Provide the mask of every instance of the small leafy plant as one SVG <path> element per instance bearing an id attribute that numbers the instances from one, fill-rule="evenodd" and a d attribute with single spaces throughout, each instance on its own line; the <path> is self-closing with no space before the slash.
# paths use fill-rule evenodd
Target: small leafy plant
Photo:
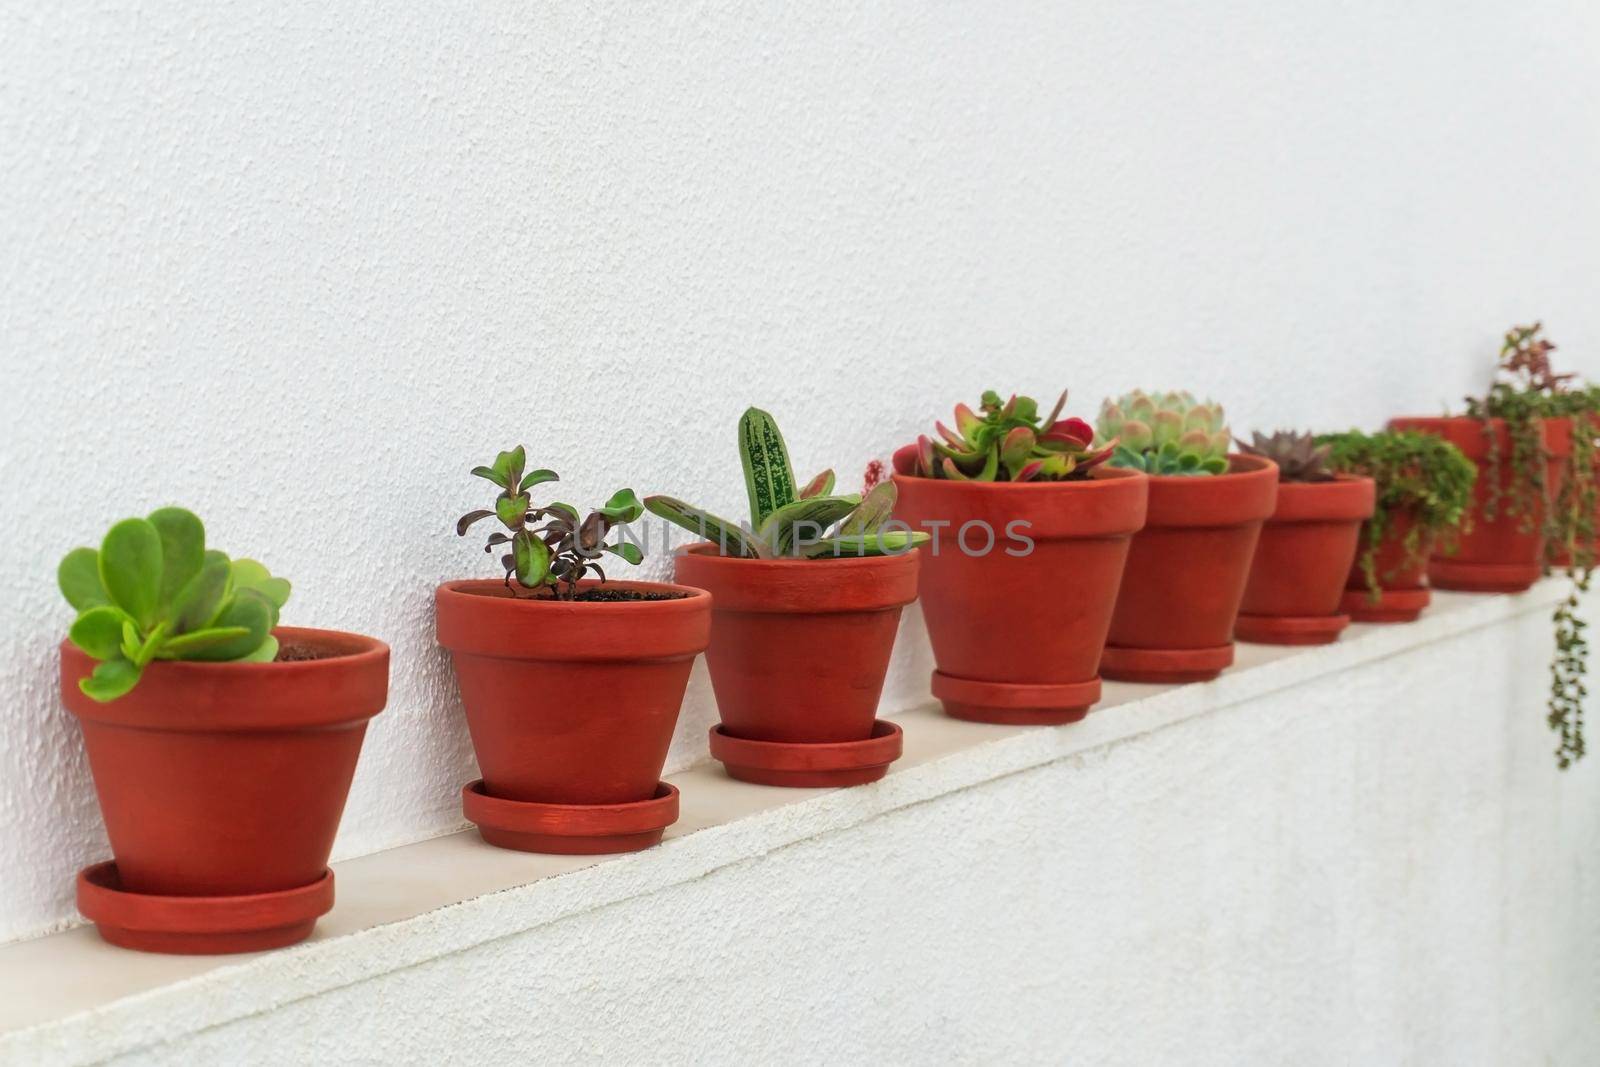
<path id="1" fill-rule="evenodd" d="M 802 486 L 796 483 L 786 445 L 772 415 L 752 407 L 739 419 L 738 436 L 750 512 L 750 523 L 744 527 L 671 497 L 659 495 L 648 496 L 643 503 L 652 513 L 719 545 L 724 555 L 745 558 L 794 557 L 812 559 L 899 554 L 928 541 L 928 534 L 887 529 L 898 494 L 892 481 L 878 481 L 863 495 L 833 495 L 835 476 L 830 468 Z"/>
<path id="2" fill-rule="evenodd" d="M 983 393 L 978 413 L 963 403 L 954 408 L 955 429 L 936 422 L 937 440 L 926 435 L 896 451 L 893 463 L 898 474 L 962 481 L 1063 481 L 1084 479 L 1111 455 L 1115 441 L 1094 446 L 1094 429 L 1079 418 L 1060 419 L 1068 395 L 1064 390 L 1049 413 L 1041 420 L 1035 399 L 1016 395 L 1003 402 L 993 390 Z"/>
<path id="3" fill-rule="evenodd" d="M 536 593 L 546 591 L 557 599 L 572 600 L 577 594 L 579 581 L 591 572 L 603 582 L 607 576 L 597 560 L 606 552 L 637 566 L 644 557 L 639 545 L 625 540 L 606 541 L 614 527 L 638 520 L 644 509 L 631 488 L 616 491 L 605 505 L 582 517 L 573 505 L 558 502 L 535 507 L 529 491 L 540 484 L 560 480 L 555 471 L 541 468 L 524 473 L 526 459 L 523 446 L 499 453 L 493 465 L 474 467 L 471 473 L 500 487 L 493 509 L 472 510 L 457 521 L 457 533 L 464 536 L 473 524 L 485 518 L 495 517 L 503 527 L 488 536 L 484 551 L 489 554 L 498 546 L 510 546 L 501 558 L 507 588 L 516 596 L 514 584 Z"/>
<path id="4" fill-rule="evenodd" d="M 1596 470 L 1597 438 L 1600 434 L 1600 386 L 1574 387 L 1575 374 L 1555 372 L 1549 356 L 1557 347 L 1542 335 L 1542 323 L 1513 327 L 1504 337 L 1493 383 L 1484 398 L 1466 397 L 1467 416 L 1483 420 L 1489 449 L 1486 463 L 1487 491 L 1482 510 L 1487 521 L 1502 513 L 1517 519 L 1520 531 L 1533 532 L 1541 514 L 1546 553 L 1545 572 L 1559 559 L 1573 587 L 1553 615 L 1556 644 L 1547 721 L 1560 738 L 1555 757 L 1563 770 L 1585 755 L 1583 703 L 1587 665 L 1586 622 L 1577 614 L 1581 595 L 1588 590 L 1595 559 Z M 1559 491 L 1553 494 L 1546 478 L 1548 458 L 1541 439 L 1541 421 L 1548 418 L 1570 418 L 1574 441 Z M 1511 445 L 1510 457 L 1502 456 L 1489 420 L 1504 419 Z M 1508 490 L 1501 485 L 1502 464 L 1509 460 L 1513 474 Z"/>
<path id="5" fill-rule="evenodd" d="M 1205 476 L 1221 474 L 1228 470 L 1227 454 L 1231 439 L 1222 406 L 1213 402 L 1200 403 L 1188 391 L 1148 394 L 1139 389 L 1104 402 L 1096 424 L 1099 435 L 1119 441 L 1110 461 L 1113 466 L 1142 470 L 1154 475 L 1177 476 Z"/>
<path id="6" fill-rule="evenodd" d="M 290 582 L 271 575 L 265 566 L 251 559 L 230 560 L 223 552 L 206 548 L 203 523 L 192 512 L 169 506 L 144 517 L 121 520 L 107 531 L 99 549 L 73 548 L 58 565 L 58 584 L 65 598 L 79 613 L 70 630 L 69 640 L 98 662 L 90 677 L 80 680 L 80 690 L 96 701 L 109 702 L 134 689 L 148 664 L 159 660 L 269 662 L 278 654 L 278 641 L 270 634 L 290 593 Z"/>
<path id="7" fill-rule="evenodd" d="M 1372 599 L 1378 599 L 1382 576 L 1376 570 L 1376 552 L 1387 537 L 1397 515 L 1409 515 L 1413 523 L 1402 546 L 1406 567 L 1421 564 L 1425 537 L 1431 533 L 1435 542 L 1447 549 L 1454 542 L 1469 505 L 1478 469 L 1460 450 L 1439 436 L 1413 431 L 1393 431 L 1370 434 L 1352 431 L 1319 435 L 1315 440 L 1328 451 L 1328 465 L 1333 471 L 1372 477 L 1376 486 L 1376 508 L 1365 526 L 1366 538 L 1359 560 Z"/>
<path id="8" fill-rule="evenodd" d="M 1328 466 L 1332 446 L 1319 442 L 1314 434 L 1295 431 L 1276 431 L 1268 436 L 1254 430 L 1251 443 L 1235 439 L 1241 452 L 1269 460 L 1277 464 L 1280 482 L 1305 483 L 1320 483 L 1333 480 L 1336 474 Z"/>

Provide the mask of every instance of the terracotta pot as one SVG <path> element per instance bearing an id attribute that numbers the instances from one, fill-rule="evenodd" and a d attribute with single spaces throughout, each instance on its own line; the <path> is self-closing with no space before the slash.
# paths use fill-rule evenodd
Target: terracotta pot
<path id="1" fill-rule="evenodd" d="M 711 597 L 702 590 L 667 584 L 613 581 L 606 588 L 686 594 L 679 598 L 659 601 L 569 602 L 543 597 L 511 596 L 502 579 L 454 581 L 437 587 L 437 640 L 451 652 L 482 780 L 463 792 L 525 805 L 520 818 L 502 817 L 514 809 L 508 804 L 477 803 L 465 796 L 464 807 L 488 843 L 529 851 L 586 852 L 624 850 L 653 844 L 676 815 L 676 794 L 664 792 L 660 778 L 694 658 L 705 649 L 709 637 Z M 595 815 L 563 822 L 555 810 L 585 806 L 612 808 L 618 841 L 606 840 L 605 819 Z M 629 805 L 643 805 L 665 821 L 640 831 L 638 809 Z"/>
<path id="2" fill-rule="evenodd" d="M 389 647 L 371 638 L 333 631 L 283 627 L 275 632 L 281 641 L 333 654 L 323 659 L 265 663 L 156 662 L 129 694 L 105 704 L 85 697 L 76 683 L 91 672 L 95 662 L 68 641 L 61 645 L 61 688 L 65 705 L 79 719 L 115 863 L 88 869 L 80 879 L 80 901 L 109 941 L 158 951 L 221 952 L 266 948 L 302 939 L 333 899 L 327 863 L 369 719 L 384 707 L 387 691 Z M 206 899 L 235 919 L 255 908 L 254 926 L 229 928 L 213 914 L 203 919 Z M 290 925 L 260 926 L 281 908 L 297 916 Z M 180 898 L 175 906 L 160 906 L 161 899 Z M 320 909 L 301 915 L 307 905 L 320 902 Z"/>
<path id="3" fill-rule="evenodd" d="M 1278 468 L 1266 459 L 1231 454 L 1228 474 L 1192 477 L 1159 476 L 1150 478 L 1149 513 L 1145 528 L 1134 538 L 1100 668 L 1106 678 L 1146 682 L 1181 682 L 1210 680 L 1233 662 L 1232 634 L 1263 522 L 1273 513 L 1278 491 Z"/>
<path id="4" fill-rule="evenodd" d="M 958 482 L 895 474 L 899 495 L 895 518 L 937 538 L 922 550 L 921 601 L 937 666 L 932 691 L 952 717 L 990 723 L 1047 724 L 1081 720 L 1101 695 L 1098 662 L 1134 532 L 1144 526 L 1149 478 L 1141 472 L 1101 467 L 1084 481 L 1007 483 Z"/>
<path id="5" fill-rule="evenodd" d="M 1515 592 L 1527 589 L 1541 577 L 1544 562 L 1543 507 L 1539 505 L 1531 517 L 1507 515 L 1506 509 L 1516 476 L 1509 459 L 1511 451 L 1509 431 L 1503 420 L 1491 419 L 1486 429 L 1484 421 L 1465 417 L 1409 417 L 1390 420 L 1390 430 L 1414 430 L 1442 437 L 1460 449 L 1480 469 L 1457 549 L 1449 554 L 1434 553 L 1428 570 L 1432 587 L 1478 592 Z M 1542 420 L 1542 440 L 1549 457 L 1546 468 L 1547 492 L 1553 497 L 1559 491 L 1571 445 L 1571 427 L 1568 419 Z M 1495 442 L 1502 458 L 1499 473 L 1501 505 L 1493 521 L 1484 519 L 1484 506 L 1491 492 L 1488 458 L 1491 440 Z"/>
<path id="6" fill-rule="evenodd" d="M 675 557 L 675 576 L 681 584 L 707 590 L 713 598 L 711 637 L 706 656 L 722 724 L 713 730 L 713 750 L 733 777 L 765 784 L 844 785 L 879 779 L 899 752 L 899 733 L 894 732 L 890 758 L 873 740 L 878 703 L 903 607 L 917 596 L 918 552 L 873 557 L 820 560 L 754 560 L 722 556 L 712 544 L 686 546 Z M 846 750 L 831 768 L 790 766 L 794 760 L 814 763 L 814 752 L 796 751 L 822 744 L 848 747 L 869 762 L 853 766 Z M 723 738 L 767 743 L 760 746 L 725 745 Z M 795 770 L 814 771 L 797 782 Z"/>
<path id="7" fill-rule="evenodd" d="M 1260 643 L 1290 645 L 1322 644 L 1334 641 L 1351 620 L 1339 610 L 1345 583 L 1356 554 L 1361 524 L 1373 514 L 1376 482 L 1366 477 L 1339 475 L 1332 481 L 1317 483 L 1279 482 L 1275 510 L 1261 530 L 1234 633 L 1237 639 Z"/>
<path id="8" fill-rule="evenodd" d="M 1431 531 L 1423 531 L 1414 552 L 1406 551 L 1406 540 L 1417 522 L 1409 511 L 1396 511 L 1391 516 L 1383 537 L 1375 549 L 1373 561 L 1378 588 L 1374 596 L 1361 563 L 1370 539 L 1370 523 L 1363 524 L 1354 561 L 1346 581 L 1346 589 L 1340 608 L 1357 621 L 1377 623 L 1411 622 L 1418 618 L 1432 598 L 1427 586 L 1428 559 L 1434 540 Z"/>

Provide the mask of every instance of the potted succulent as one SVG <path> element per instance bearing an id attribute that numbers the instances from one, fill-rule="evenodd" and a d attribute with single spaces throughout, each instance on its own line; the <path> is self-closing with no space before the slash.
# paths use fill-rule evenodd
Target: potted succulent
<path id="1" fill-rule="evenodd" d="M 651 512 L 706 539 L 675 554 L 675 577 L 682 584 L 707 590 L 712 598 L 711 640 L 706 656 L 721 720 L 710 732 L 710 751 L 735 779 L 770 785 L 812 787 L 856 785 L 881 778 L 902 750 L 901 729 L 875 715 L 903 607 L 917 597 L 919 535 L 891 527 L 896 494 L 892 483 L 868 485 L 865 495 L 834 494 L 835 476 L 829 469 L 802 486 L 796 482 L 784 439 L 770 414 L 750 407 L 738 422 L 738 439 L 750 511 L 750 522 L 743 527 L 670 497 L 650 496 L 644 503 Z"/>
<path id="2" fill-rule="evenodd" d="M 1582 701 L 1587 661 L 1586 625 L 1578 614 L 1581 593 L 1586 592 L 1595 558 L 1596 479 L 1595 438 L 1600 391 L 1572 386 L 1574 375 L 1554 372 L 1549 356 L 1557 347 L 1542 336 L 1542 324 L 1510 329 L 1504 338 L 1493 383 L 1485 397 L 1467 397 L 1465 417 L 1391 419 L 1390 428 L 1419 430 L 1447 438 L 1479 467 L 1473 501 L 1454 552 L 1444 556 L 1437 545 L 1429 567 L 1430 583 L 1436 587 L 1481 592 L 1519 592 L 1558 565 L 1572 580 L 1572 589 L 1554 613 L 1556 651 L 1551 664 L 1552 684 L 1546 721 L 1558 735 L 1557 762 L 1563 770 L 1585 754 Z"/>
<path id="3" fill-rule="evenodd" d="M 63 702 L 79 721 L 114 859 L 84 869 L 77 880 L 78 909 L 114 944 L 147 951 L 198 954 L 256 951 L 301 941 L 333 903 L 333 876 L 327 864 L 368 721 L 385 706 L 389 648 L 373 638 L 342 632 L 277 626 L 291 587 L 259 563 L 207 548 L 202 521 L 185 509 L 166 508 L 113 525 L 97 549 L 75 548 L 59 564 L 58 586 L 78 614 L 60 651 Z"/>
<path id="4" fill-rule="evenodd" d="M 1328 464 L 1333 470 L 1373 478 L 1376 488 L 1375 512 L 1363 525 L 1357 555 L 1347 577 L 1341 610 L 1357 621 L 1380 623 L 1408 622 L 1417 619 L 1432 597 L 1427 585 L 1427 563 L 1436 543 L 1449 550 L 1470 502 L 1477 470 L 1461 451 L 1439 436 L 1410 431 L 1384 431 L 1372 434 L 1353 430 L 1318 436 L 1317 441 L 1330 449 Z"/>
<path id="5" fill-rule="evenodd" d="M 1278 492 L 1278 473 L 1271 460 L 1227 452 L 1231 439 L 1220 404 L 1199 402 L 1188 392 L 1146 394 L 1138 390 L 1103 404 L 1097 424 L 1100 435 L 1119 440 L 1111 465 L 1150 473 L 1148 519 L 1134 539 L 1100 666 L 1106 678 L 1143 682 L 1186 682 L 1212 679 L 1233 662 L 1232 634 L 1262 524 L 1273 512 Z"/>
<path id="6" fill-rule="evenodd" d="M 634 492 L 625 488 L 585 516 L 566 503 L 534 504 L 530 490 L 558 478 L 550 469 L 525 470 L 525 450 L 520 446 L 471 471 L 499 488 L 493 508 L 469 512 L 456 523 L 463 536 L 475 522 L 493 517 L 500 525 L 486 540 L 485 553 L 502 549 L 503 579 L 448 581 L 436 589 L 437 637 L 452 657 L 482 778 L 463 787 L 463 812 L 489 844 L 522 851 L 579 854 L 631 851 L 655 845 L 678 814 L 677 790 L 660 779 L 694 658 L 707 647 L 711 597 L 701 590 L 660 583 L 608 580 L 601 561 L 609 557 L 635 565 L 643 559 L 640 546 L 613 531 L 643 514 Z"/>
<path id="7" fill-rule="evenodd" d="M 1339 610 L 1344 586 L 1356 556 L 1361 525 L 1374 514 L 1375 482 L 1367 476 L 1336 472 L 1328 465 L 1332 446 L 1318 443 L 1312 434 L 1281 430 L 1267 436 L 1254 432 L 1251 443 L 1237 442 L 1242 454 L 1268 459 L 1278 467 L 1279 483 L 1275 509 L 1261 531 L 1234 631 L 1236 639 L 1259 643 L 1287 645 L 1323 644 L 1335 640 L 1351 619 Z"/>
<path id="8" fill-rule="evenodd" d="M 1099 661 L 1133 535 L 1145 524 L 1148 478 L 1141 472 L 1107 466 L 1115 441 L 1095 443 L 1093 430 L 1082 419 L 1062 418 L 1066 394 L 1042 417 L 1033 399 L 1015 395 L 1004 401 L 990 390 L 976 412 L 963 403 L 955 409 L 955 428 L 937 424 L 938 438 L 922 437 L 893 455 L 900 518 L 933 538 L 923 552 L 922 606 L 936 662 L 931 688 L 949 716 L 978 722 L 1008 724 L 1056 724 L 1081 720 L 1101 696 Z"/>

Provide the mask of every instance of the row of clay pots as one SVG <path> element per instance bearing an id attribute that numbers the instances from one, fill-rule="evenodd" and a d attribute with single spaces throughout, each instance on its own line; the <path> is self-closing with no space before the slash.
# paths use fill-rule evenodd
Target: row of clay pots
<path id="1" fill-rule="evenodd" d="M 1272 463 L 1233 455 L 1228 474 L 1181 479 L 1101 467 L 1089 481 L 1021 484 L 944 481 L 897 475 L 900 520 L 943 535 L 944 544 L 900 556 L 824 561 L 727 559 L 700 545 L 676 555 L 676 585 L 612 581 L 610 587 L 682 594 L 677 599 L 579 603 L 511 596 L 501 580 L 449 582 L 436 591 L 438 639 L 452 654 L 482 778 L 463 788 L 463 810 L 490 844 L 557 854 L 648 848 L 678 816 L 677 790 L 660 779 L 694 658 L 705 651 L 722 722 L 711 731 L 711 751 L 736 779 L 780 786 L 853 785 L 878 779 L 902 750 L 901 728 L 875 715 L 902 608 L 920 595 L 937 666 L 931 688 L 951 716 L 988 723 L 1045 724 L 1080 720 L 1100 697 L 1101 678 L 1170 682 L 1212 679 L 1233 661 L 1233 636 L 1286 644 L 1334 640 L 1353 609 L 1387 622 L 1415 616 L 1426 596 L 1420 566 L 1402 567 L 1405 516 L 1396 517 L 1378 560 L 1386 585 L 1373 605 L 1354 559 L 1374 494 L 1369 479 L 1280 485 Z M 389 648 L 370 637 L 281 627 L 278 636 L 313 657 L 276 663 L 155 663 L 134 692 L 108 704 L 88 700 L 76 685 L 94 665 L 76 646 L 63 642 L 61 678 L 65 704 L 80 720 L 115 859 L 79 874 L 79 906 L 110 942 L 167 952 L 235 952 L 273 947 L 303 939 L 334 900 L 328 859 L 367 723 L 386 703 Z M 1456 557 L 1431 562 L 1434 585 L 1476 589 L 1524 588 L 1538 577 L 1542 544 L 1506 519 L 1476 524 Z M 1471 420 L 1397 420 L 1392 425 L 1445 434 L 1475 460 L 1486 455 L 1481 424 Z M 1031 551 L 993 541 L 1022 521 Z M 1551 424 L 1552 479 L 1559 478 L 1564 436 Z M 990 531 L 969 555 L 969 524 Z"/>

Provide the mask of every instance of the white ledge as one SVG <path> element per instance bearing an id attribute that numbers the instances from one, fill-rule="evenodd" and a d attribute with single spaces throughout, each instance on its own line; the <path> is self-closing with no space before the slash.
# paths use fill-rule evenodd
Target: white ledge
<path id="1" fill-rule="evenodd" d="M 841 790 L 789 790 L 743 784 L 728 779 L 715 763 L 698 766 L 669 779 L 681 789 L 681 818 L 658 849 L 616 857 L 548 857 L 497 850 L 466 831 L 335 864 L 338 900 L 311 940 L 285 950 L 234 957 L 170 957 L 124 951 L 104 944 L 88 926 L 0 948 L 0 1060 L 9 1063 L 87 1063 L 142 1049 L 598 908 L 667 888 L 802 840 L 853 827 L 884 814 L 982 783 L 1107 746 L 1286 688 L 1552 606 L 1566 593 L 1566 583 L 1552 579 L 1517 597 L 1435 593 L 1433 608 L 1417 623 L 1391 626 L 1354 625 L 1335 644 L 1305 649 L 1239 644 L 1236 665 L 1215 682 L 1178 686 L 1106 683 L 1103 700 L 1085 722 L 1054 728 L 985 726 L 948 719 L 932 704 L 894 716 L 905 729 L 905 755 L 878 784 Z"/>

